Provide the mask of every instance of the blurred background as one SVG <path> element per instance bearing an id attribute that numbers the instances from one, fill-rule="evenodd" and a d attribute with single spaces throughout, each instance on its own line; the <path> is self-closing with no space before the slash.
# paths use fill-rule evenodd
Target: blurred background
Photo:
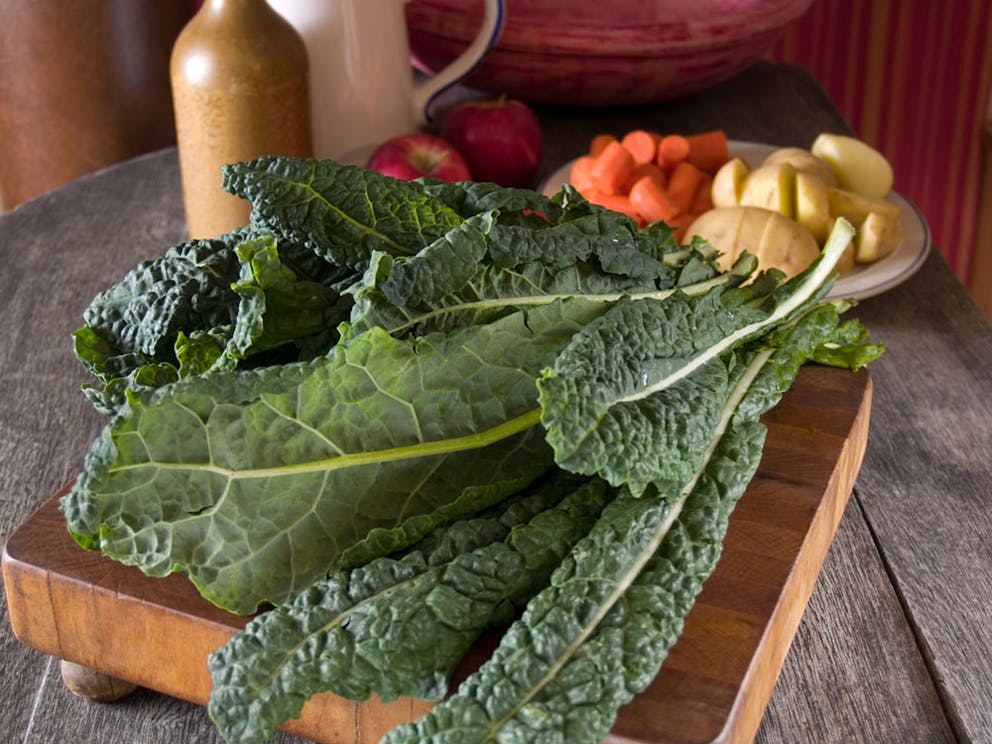
<path id="1" fill-rule="evenodd" d="M 814 75 L 857 135 L 887 155 L 895 170 L 895 187 L 920 208 L 930 225 L 935 245 L 986 314 L 992 320 L 992 116 L 989 93 L 992 88 L 992 0 L 802 0 L 742 3 L 723 0 L 724 7 L 751 8 L 752 18 L 719 33 L 731 35 L 748 28 L 758 49 L 751 55 L 802 65 Z M 95 170 L 175 143 L 168 65 L 174 39 L 198 8 L 199 0 L 0 0 L 0 209 L 10 209 L 35 196 Z M 656 3 L 637 2 L 640 14 L 658 6 L 675 18 L 673 8 L 710 13 L 721 0 L 660 0 Z M 407 4 L 413 48 L 418 24 L 450 4 L 439 0 L 413 0 Z M 575 16 L 612 4 L 571 0 L 559 5 Z M 534 0 L 507 0 L 508 30 L 514 14 L 539 3 Z M 608 43 L 609 29 L 599 23 L 600 44 Z M 651 41 L 650 28 L 642 23 L 641 42 Z M 774 12 L 785 27 L 771 28 Z M 473 2 L 454 4 L 474 13 Z"/>

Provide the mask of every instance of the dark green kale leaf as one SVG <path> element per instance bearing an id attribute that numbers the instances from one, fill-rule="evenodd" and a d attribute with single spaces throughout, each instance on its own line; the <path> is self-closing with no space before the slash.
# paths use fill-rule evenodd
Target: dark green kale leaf
<path id="1" fill-rule="evenodd" d="M 689 377 L 707 376 L 710 395 L 719 402 L 719 413 L 694 472 L 669 490 L 658 490 L 652 485 L 640 497 L 625 493 L 607 505 L 598 521 L 551 576 L 550 585 L 529 602 L 523 616 L 511 626 L 490 658 L 447 700 L 413 723 L 393 729 L 383 744 L 478 743 L 501 740 L 565 741 L 576 744 L 595 744 L 608 735 L 620 707 L 650 684 L 682 630 L 685 618 L 719 558 L 731 511 L 753 477 L 761 457 L 765 431 L 758 418 L 778 402 L 804 362 L 824 344 L 846 345 L 853 332 L 838 323 L 837 307 L 828 303 L 811 309 L 768 335 L 738 348 L 716 360 L 725 373 L 717 376 L 699 367 Z"/>
<path id="2" fill-rule="evenodd" d="M 555 364 L 539 380 L 542 419 L 558 465 L 576 473 L 597 474 L 615 486 L 627 486 L 635 496 L 652 483 L 664 491 L 682 482 L 698 463 L 701 439 L 709 436 L 710 424 L 718 410 L 706 403 L 713 382 L 705 373 L 723 353 L 787 324 L 819 302 L 830 288 L 833 269 L 851 236 L 850 226 L 838 223 L 824 251 L 808 270 L 780 285 L 776 275 L 760 275 L 752 284 L 737 288 L 721 286 L 695 297 L 678 292 L 664 302 L 621 300 L 581 330 L 556 359 Z M 704 376 L 692 376 L 701 369 Z"/>
<path id="3" fill-rule="evenodd" d="M 716 285 L 736 285 L 748 278 L 755 266 L 752 257 L 744 257 L 731 273 L 719 274 L 712 251 L 701 245 L 677 247 L 669 229 L 639 230 L 626 216 L 608 212 L 577 198 L 554 211 L 557 221 L 542 219 L 532 225 L 506 224 L 503 212 L 495 210 L 470 217 L 449 239 L 431 244 L 412 257 L 396 257 L 376 252 L 363 278 L 351 288 L 356 303 L 350 322 L 350 334 L 378 325 L 396 334 L 427 332 L 486 322 L 519 309 L 576 297 L 605 305 L 626 296 L 661 301 L 679 287 L 686 293 L 699 294 Z"/>
<path id="4" fill-rule="evenodd" d="M 223 187 L 230 192 L 252 202 L 251 221 L 256 228 L 272 232 L 281 238 L 302 244 L 334 265 L 364 270 L 374 250 L 383 251 L 392 255 L 412 255 L 421 248 L 442 237 L 462 222 L 462 216 L 426 192 L 420 184 L 391 178 L 356 167 L 341 165 L 331 160 L 314 160 L 285 157 L 264 157 L 253 161 L 226 165 L 223 170 Z"/>
<path id="5" fill-rule="evenodd" d="M 413 339 L 394 339 L 380 329 L 370 330 L 315 361 L 185 379 L 148 394 L 134 394 L 88 453 L 85 470 L 62 503 L 70 528 L 80 542 L 155 576 L 185 570 L 206 598 L 234 612 L 249 613 L 263 602 L 280 603 L 332 569 L 357 564 L 412 544 L 439 525 L 481 510 L 527 485 L 552 464 L 538 421 L 535 379 L 592 313 L 584 306 L 559 303 L 491 323 Z"/>
<path id="6" fill-rule="evenodd" d="M 240 262 L 235 250 L 244 236 L 239 232 L 216 238 L 184 242 L 172 247 L 161 257 L 142 262 L 117 284 L 98 295 L 83 314 L 87 326 L 97 335 L 120 354 L 137 353 L 162 361 L 170 361 L 177 333 L 233 324 L 239 299 L 231 287 L 240 275 Z"/>
<path id="7" fill-rule="evenodd" d="M 386 702 L 402 695 L 437 700 L 445 694 L 451 674 L 471 645 L 486 628 L 508 623 L 528 599 L 545 585 L 551 572 L 592 525 L 612 493 L 601 481 L 586 482 L 557 471 L 529 491 L 475 517 L 441 528 L 401 555 L 381 559 L 317 582 L 288 603 L 258 616 L 209 659 L 214 684 L 208 711 L 227 741 L 245 744 L 270 740 L 278 724 L 299 715 L 304 702 L 313 694 L 327 690 L 354 700 L 365 700 L 373 691 Z"/>
<path id="8" fill-rule="evenodd" d="M 336 340 L 336 325 L 350 313 L 351 298 L 334 287 L 348 287 L 358 276 L 351 270 L 333 266 L 301 245 L 288 242 L 277 244 L 272 236 L 241 229 L 215 239 L 190 241 L 173 246 L 161 257 L 141 263 L 117 284 L 97 296 L 83 314 L 88 324 L 74 333 L 75 355 L 103 385 L 102 389 L 87 385 L 84 390 L 98 408 L 112 416 L 123 406 L 125 390 L 156 387 L 193 374 L 204 374 L 214 367 L 232 368 L 244 359 L 288 344 L 296 351 L 280 361 L 311 358 L 326 351 Z"/>
<path id="9" fill-rule="evenodd" d="M 243 241 L 236 249 L 242 267 L 239 280 L 231 286 L 240 299 L 237 317 L 226 353 L 232 361 L 244 359 L 254 354 L 292 344 L 300 350 L 299 359 L 311 359 L 326 352 L 337 340 L 337 325 L 351 311 L 351 299 L 323 283 L 302 278 L 285 264 L 272 235 Z"/>

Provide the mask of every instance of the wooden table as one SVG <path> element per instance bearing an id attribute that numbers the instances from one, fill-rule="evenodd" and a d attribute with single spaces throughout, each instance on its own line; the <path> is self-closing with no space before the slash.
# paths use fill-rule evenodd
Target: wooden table
<path id="1" fill-rule="evenodd" d="M 910 281 L 854 309 L 889 350 L 872 368 L 874 398 L 868 447 L 858 481 L 757 736 L 758 742 L 992 742 L 992 519 L 988 507 L 992 484 L 992 331 L 936 251 Z M 0 538 L 5 539 L 38 505 L 79 470 L 82 455 L 103 422 L 78 390 L 85 376 L 72 354 L 70 337 L 91 297 L 138 262 L 183 239 L 184 228 L 175 151 L 166 149 L 84 178 L 25 204 L 0 219 Z M 542 174 L 581 153 L 592 133 L 643 127 L 664 131 L 688 131 L 722 127 L 732 139 L 805 146 L 822 130 L 845 131 L 848 127 L 816 83 L 802 69 L 762 62 L 724 86 L 675 102 L 637 108 L 593 110 L 562 108 L 540 110 L 546 138 Z M 0 633 L 3 675 L 0 738 L 28 743 L 91 741 L 111 744 L 220 741 L 204 709 L 144 689 L 114 704 L 97 704 L 69 694 L 61 682 L 57 660 L 28 649 L 12 635 L 4 603 Z"/>

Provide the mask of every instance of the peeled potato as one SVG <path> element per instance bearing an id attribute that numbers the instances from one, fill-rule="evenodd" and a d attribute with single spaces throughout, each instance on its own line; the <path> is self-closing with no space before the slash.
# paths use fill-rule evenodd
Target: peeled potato
<path id="1" fill-rule="evenodd" d="M 778 268 L 788 276 L 793 276 L 806 268 L 820 254 L 820 248 L 810 232 L 796 221 L 777 212 L 759 207 L 749 206 L 715 208 L 701 215 L 687 229 L 687 240 L 697 235 L 706 240 L 721 253 L 719 261 L 721 268 L 728 269 L 742 252 L 746 251 L 757 257 L 760 269 Z"/>
<path id="2" fill-rule="evenodd" d="M 711 188 L 711 198 L 714 207 L 724 207 L 735 206 L 739 203 L 744 184 L 749 171 L 749 165 L 738 156 L 727 161 L 715 174 Z"/>
<path id="3" fill-rule="evenodd" d="M 776 212 L 762 208 L 742 206 L 738 207 L 743 212 L 737 237 L 736 253 L 735 258 L 745 250 L 759 259 L 759 268 L 764 269 L 769 267 L 761 261 L 763 247 L 770 222 L 784 221 L 782 215 Z"/>
<path id="4" fill-rule="evenodd" d="M 779 268 L 790 278 L 807 268 L 820 255 L 820 247 L 808 229 L 793 220 L 781 215 L 776 215 L 767 221 L 757 253 L 760 269 Z"/>
<path id="5" fill-rule="evenodd" d="M 684 242 L 688 243 L 694 235 L 701 236 L 719 252 L 718 265 L 723 271 L 729 270 L 739 254 L 738 237 L 745 211 L 738 207 L 717 207 L 702 214 L 693 221 L 687 229 L 686 236 Z"/>
<path id="6" fill-rule="evenodd" d="M 819 177 L 806 172 L 797 171 L 795 182 L 795 220 L 809 229 L 817 243 L 822 245 L 826 240 L 833 224 L 827 187 Z"/>
<path id="7" fill-rule="evenodd" d="M 900 211 L 897 205 L 884 199 L 871 197 L 838 188 L 828 188 L 827 191 L 831 215 L 835 217 L 843 217 L 855 225 L 862 223 L 870 213 L 875 212 L 892 221 L 899 221 Z"/>
<path id="8" fill-rule="evenodd" d="M 891 166 L 885 156 L 867 144 L 856 138 L 823 132 L 814 141 L 810 149 L 811 153 L 829 163 L 837 178 L 837 184 L 840 188 L 873 198 L 882 198 L 891 190 L 893 183 L 893 172 Z"/>
<path id="9" fill-rule="evenodd" d="M 776 165 L 788 162 L 798 173 L 806 173 L 818 178 L 827 186 L 837 186 L 836 176 L 829 163 L 818 157 L 808 150 L 796 147 L 788 147 L 775 150 L 765 158 L 762 165 Z"/>
<path id="10" fill-rule="evenodd" d="M 904 231 L 900 223 L 876 212 L 871 212 L 857 228 L 854 241 L 855 259 L 858 263 L 870 263 L 885 257 L 892 252 L 902 239 Z"/>
<path id="11" fill-rule="evenodd" d="M 789 217 L 795 216 L 795 168 L 789 163 L 763 166 L 748 173 L 744 183 L 739 202 L 740 206 L 756 206 L 771 210 Z"/>

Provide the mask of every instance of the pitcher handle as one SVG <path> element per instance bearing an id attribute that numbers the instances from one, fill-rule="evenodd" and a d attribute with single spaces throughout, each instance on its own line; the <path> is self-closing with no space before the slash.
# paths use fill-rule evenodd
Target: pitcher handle
<path id="1" fill-rule="evenodd" d="M 468 48 L 448 65 L 431 77 L 415 86 L 413 96 L 414 109 L 420 124 L 427 123 L 432 120 L 430 109 L 438 97 L 469 75 L 481 62 L 484 57 L 495 44 L 502 30 L 505 18 L 505 0 L 484 0 L 484 15 L 479 32 Z"/>

